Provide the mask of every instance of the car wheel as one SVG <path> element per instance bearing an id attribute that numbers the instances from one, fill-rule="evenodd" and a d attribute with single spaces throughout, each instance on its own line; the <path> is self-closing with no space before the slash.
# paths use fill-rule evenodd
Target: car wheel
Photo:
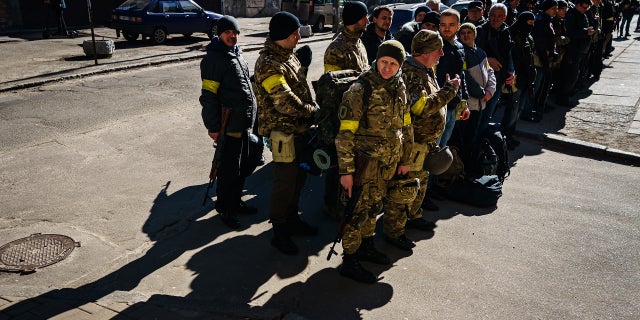
<path id="1" fill-rule="evenodd" d="M 186 37 L 191 37 L 193 33 L 183 33 L 183 36 Z"/>
<path id="2" fill-rule="evenodd" d="M 161 44 L 165 42 L 167 38 L 167 33 L 165 29 L 163 28 L 158 28 L 154 29 L 151 39 L 154 44 Z"/>
<path id="3" fill-rule="evenodd" d="M 137 33 L 123 32 L 123 36 L 126 40 L 131 41 L 136 41 L 139 36 L 139 34 Z"/>
<path id="4" fill-rule="evenodd" d="M 209 38 L 211 39 L 215 36 L 217 35 L 217 22 L 213 24 L 209 32 L 208 33 Z"/>
<path id="5" fill-rule="evenodd" d="M 324 17 L 320 17 L 313 27 L 313 31 L 316 32 L 323 32 L 324 30 Z"/>

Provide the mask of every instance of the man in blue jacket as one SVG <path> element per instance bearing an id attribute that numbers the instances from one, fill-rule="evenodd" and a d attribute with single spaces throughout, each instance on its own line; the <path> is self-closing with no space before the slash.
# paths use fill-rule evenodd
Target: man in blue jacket
<path id="1" fill-rule="evenodd" d="M 202 84 L 201 95 L 199 99 L 202 108 L 201 115 L 209 136 L 216 143 L 220 142 L 222 125 L 221 112 L 222 108 L 232 109 L 227 124 L 224 130 L 224 143 L 218 144 L 217 148 L 221 148 L 222 156 L 221 163 L 218 168 L 216 209 L 220 214 L 222 221 L 233 230 L 239 228 L 240 224 L 237 218 L 238 213 L 252 214 L 257 213 L 257 209 L 246 205 L 241 199 L 245 178 L 252 173 L 254 166 L 247 165 L 250 160 L 248 156 L 249 137 L 256 119 L 257 104 L 255 96 L 251 86 L 248 64 L 243 57 L 237 43 L 240 28 L 236 19 L 230 16 L 225 16 L 218 20 L 217 35 L 207 47 L 207 53 L 200 64 Z"/>

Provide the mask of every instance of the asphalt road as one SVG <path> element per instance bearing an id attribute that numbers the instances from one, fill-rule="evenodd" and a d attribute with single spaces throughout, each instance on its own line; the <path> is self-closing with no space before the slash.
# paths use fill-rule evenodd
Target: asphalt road
<path id="1" fill-rule="evenodd" d="M 248 181 L 245 200 L 261 209 L 257 216 L 240 217 L 245 229 L 231 232 L 221 224 L 210 200 L 203 208 L 201 204 L 213 149 L 200 120 L 198 62 L 188 62 L 69 81 L 2 96 L 0 139 L 0 244 L 38 232 L 65 234 L 82 243 L 66 260 L 27 276 L 0 272 L 0 296 L 34 297 L 59 289 L 58 294 L 94 301 L 118 301 L 133 304 L 121 313 L 133 313 L 135 305 L 157 302 L 206 306 L 232 314 L 270 314 L 272 309 L 313 319 L 475 319 L 479 318 L 568 319 L 637 319 L 639 315 L 640 265 L 639 173 L 637 168 L 542 148 L 536 141 L 527 141 L 511 156 L 514 164 L 496 209 L 479 209 L 449 202 L 439 202 L 443 210 L 428 217 L 439 225 L 433 234 L 408 233 L 419 242 L 411 257 L 379 241 L 379 247 L 393 257 L 393 267 L 368 266 L 385 278 L 370 287 L 340 277 L 335 270 L 341 259 L 324 259 L 337 226 L 321 214 L 322 178 L 310 178 L 301 203 L 304 218 L 319 226 L 322 234 L 311 239 L 296 239 L 303 254 L 286 258 L 270 247 L 267 206 L 272 174 L 269 164 L 259 169 Z M 256 60 L 257 51 L 246 54 L 250 65 Z M 49 318 L 60 310 L 38 310 Z"/>

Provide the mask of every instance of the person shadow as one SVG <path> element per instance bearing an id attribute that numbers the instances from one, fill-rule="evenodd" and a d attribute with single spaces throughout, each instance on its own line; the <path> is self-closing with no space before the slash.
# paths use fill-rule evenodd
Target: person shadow
<path id="1" fill-rule="evenodd" d="M 11 314 L 20 314 L 22 310 L 29 310 L 43 319 L 48 319 L 91 302 L 97 301 L 109 295 L 119 291 L 126 292 L 131 291 L 138 286 L 143 279 L 158 270 L 170 264 L 186 252 L 204 247 L 230 231 L 216 216 L 204 219 L 213 209 L 213 202 L 209 201 L 203 207 L 202 202 L 207 184 L 189 186 L 169 194 L 170 180 L 161 189 L 154 200 L 149 212 L 149 217 L 142 227 L 142 230 L 154 244 L 141 256 L 99 279 L 76 288 L 64 288 L 51 290 L 35 297 L 23 300 L 4 309 L 2 313 Z M 250 225 L 264 221 L 263 215 L 259 214 L 252 217 L 249 224 L 245 223 L 243 228 L 247 229 Z M 268 171 L 263 167 L 254 173 L 258 179 Z M 247 202 L 251 205 L 262 197 L 254 197 Z M 52 303 L 42 303 L 44 300 Z"/>

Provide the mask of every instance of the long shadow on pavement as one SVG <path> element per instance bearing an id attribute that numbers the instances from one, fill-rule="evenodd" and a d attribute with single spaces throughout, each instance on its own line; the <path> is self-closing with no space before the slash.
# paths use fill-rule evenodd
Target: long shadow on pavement
<path id="1" fill-rule="evenodd" d="M 23 311 L 28 309 L 31 314 L 37 314 L 39 318 L 48 319 L 83 305 L 100 299 L 117 291 L 127 292 L 132 290 L 138 286 L 141 280 L 170 263 L 189 250 L 194 250 L 205 246 L 229 231 L 216 217 L 202 220 L 197 220 L 212 211 L 212 202 L 202 207 L 202 200 L 205 193 L 206 185 L 198 185 L 186 187 L 172 194 L 167 192 L 170 186 L 170 180 L 159 192 L 150 211 L 149 217 L 142 228 L 155 243 L 144 255 L 128 263 L 117 270 L 95 281 L 76 288 L 66 288 L 53 290 L 32 298 L 21 301 L 3 310 L 3 314 L 18 315 Z M 263 174 L 264 167 L 254 174 Z M 262 222 L 256 217 L 253 222 L 258 223 Z M 245 222 L 245 228 L 249 227 Z"/>

